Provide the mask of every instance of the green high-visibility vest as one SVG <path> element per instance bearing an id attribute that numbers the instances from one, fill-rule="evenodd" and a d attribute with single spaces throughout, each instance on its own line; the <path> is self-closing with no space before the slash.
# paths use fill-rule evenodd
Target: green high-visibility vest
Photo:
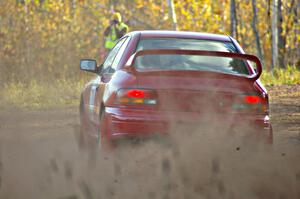
<path id="1" fill-rule="evenodd" d="M 114 25 L 111 29 L 111 30 L 110 34 L 106 37 L 105 38 L 105 48 L 108 49 L 112 49 L 115 45 L 117 42 L 119 38 L 117 37 L 116 28 Z M 128 26 L 124 23 L 121 22 L 119 26 L 117 27 L 118 31 L 122 30 L 124 27 L 128 32 Z"/>

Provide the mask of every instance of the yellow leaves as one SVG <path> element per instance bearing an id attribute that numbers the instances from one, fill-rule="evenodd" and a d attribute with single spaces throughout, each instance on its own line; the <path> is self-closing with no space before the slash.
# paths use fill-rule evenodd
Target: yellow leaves
<path id="1" fill-rule="evenodd" d="M 63 16 L 62 19 L 66 22 L 67 22 L 71 23 L 72 21 L 71 16 L 69 15 L 65 15 L 67 16 Z"/>
<path id="2" fill-rule="evenodd" d="M 144 5 L 143 1 L 137 1 L 136 4 L 136 8 L 139 9 L 144 7 Z"/>
<path id="3" fill-rule="evenodd" d="M 38 70 L 44 70 L 39 67 L 49 70 L 53 74 L 59 74 L 59 70 L 53 66 L 59 65 L 72 67 L 77 64 L 77 58 L 82 57 L 99 58 L 99 49 L 102 45 L 104 28 L 109 24 L 112 7 L 111 0 L 88 0 L 84 1 L 62 0 L 45 0 L 43 4 L 39 4 L 39 0 L 27 0 L 26 7 L 22 4 L 15 4 L 16 0 L 0 0 L 0 44 L 6 50 L 0 49 L 0 60 L 14 66 L 23 66 L 33 71 Z M 174 0 L 175 8 L 178 24 L 180 30 L 228 34 L 230 25 L 230 0 Z M 172 29 L 172 21 L 168 15 L 169 11 L 168 7 L 167 0 L 118 0 L 114 9 L 121 12 L 125 21 L 129 20 L 130 30 L 157 29 Z M 253 16 L 252 12 L 251 1 L 237 0 L 237 11 L 239 39 L 247 52 L 255 52 L 254 37 L 251 25 Z M 291 49 L 296 49 L 299 45 L 300 40 L 299 31 L 299 19 L 296 25 L 292 13 L 287 12 L 290 5 L 290 1 L 283 1 L 284 31 L 284 35 L 287 41 L 286 46 Z M 270 49 L 271 45 L 267 7 L 267 1 L 257 0 L 258 14 L 258 22 L 257 26 L 259 30 L 262 43 L 266 58 L 270 58 Z M 35 57 L 40 57 L 40 61 L 36 62 Z M 32 49 L 28 54 L 27 48 Z"/>
<path id="4" fill-rule="evenodd" d="M 160 11 L 161 9 L 161 7 L 155 4 L 154 4 L 152 8 L 154 12 L 155 11 Z"/>
<path id="5" fill-rule="evenodd" d="M 239 28 L 239 33 L 243 35 L 246 35 L 247 33 L 247 28 L 246 27 L 243 27 Z"/>
<path id="6" fill-rule="evenodd" d="M 190 30 L 203 32 L 207 32 L 218 33 L 223 32 L 224 29 L 223 24 L 223 16 L 219 13 L 223 13 L 223 10 L 219 8 L 215 8 L 214 5 L 219 3 L 217 2 L 212 3 L 210 0 L 195 1 L 197 0 L 178 0 L 176 6 L 180 8 L 177 9 L 178 22 L 179 22 L 180 29 L 186 30 Z M 223 1 L 219 0 L 220 5 Z"/>

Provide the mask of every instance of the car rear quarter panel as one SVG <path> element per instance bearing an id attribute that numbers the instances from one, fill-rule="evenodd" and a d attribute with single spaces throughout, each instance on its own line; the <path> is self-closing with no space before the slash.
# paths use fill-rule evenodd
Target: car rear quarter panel
<path id="1" fill-rule="evenodd" d="M 117 70 L 113 75 L 110 81 L 106 86 L 104 90 L 103 99 L 104 106 L 107 107 L 115 106 L 116 95 L 118 90 L 121 88 L 135 88 L 137 85 L 137 79 L 135 75 L 127 71 L 123 70 Z"/>
<path id="2" fill-rule="evenodd" d="M 256 80 L 254 83 L 254 85 L 255 89 L 256 89 L 265 94 L 268 99 L 268 93 L 266 89 L 260 81 L 261 80 Z M 244 50 L 243 49 L 236 40 L 230 37 L 231 40 L 237 49 L 239 53 L 245 54 Z M 252 74 L 256 73 L 255 72 L 252 67 L 250 73 Z"/>

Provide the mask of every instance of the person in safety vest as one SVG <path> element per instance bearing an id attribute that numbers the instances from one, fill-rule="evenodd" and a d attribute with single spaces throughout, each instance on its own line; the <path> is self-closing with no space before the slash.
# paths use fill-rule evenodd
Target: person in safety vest
<path id="1" fill-rule="evenodd" d="M 127 33 L 129 29 L 127 25 L 126 24 L 122 22 L 122 18 L 120 13 L 116 12 L 113 15 L 111 22 L 110 20 L 110 25 L 105 29 L 104 34 L 104 47 L 108 53 L 113 47 L 114 47 L 118 40 L 119 39 Z"/>

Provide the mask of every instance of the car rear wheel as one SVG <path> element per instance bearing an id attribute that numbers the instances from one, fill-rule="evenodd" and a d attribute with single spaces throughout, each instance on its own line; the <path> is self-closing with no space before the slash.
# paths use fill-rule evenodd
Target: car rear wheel
<path id="1" fill-rule="evenodd" d="M 87 119 L 88 116 L 87 116 L 85 112 L 84 107 L 83 97 L 81 97 L 80 105 L 79 109 L 80 115 L 80 124 L 78 140 L 78 145 L 80 149 L 91 149 L 96 147 L 97 145 L 97 138 L 93 138 L 93 137 L 89 135 L 91 130 L 92 131 L 95 130 L 89 123 L 89 122 Z"/>
<path id="2" fill-rule="evenodd" d="M 98 127 L 95 129 L 93 129 L 94 133 L 96 131 L 98 135 L 94 137 L 88 135 L 87 131 L 91 131 L 91 129 L 90 128 L 86 128 L 86 126 L 85 124 L 81 124 L 80 128 L 79 141 L 79 148 L 82 149 L 91 149 L 102 148 L 102 142 L 100 138 L 99 139 L 99 135 L 101 135 L 101 133 Z"/>
<path id="3" fill-rule="evenodd" d="M 79 131 L 78 140 L 78 145 L 80 149 L 84 148 L 85 146 L 84 129 L 85 121 L 84 123 L 85 118 L 84 113 L 84 107 L 83 96 L 81 95 L 80 103 L 79 107 L 80 123 Z"/>
<path id="4" fill-rule="evenodd" d="M 105 115 L 104 106 L 102 109 L 101 107 L 100 120 L 100 125 L 98 126 L 97 133 L 98 133 L 97 140 L 97 145 L 99 149 L 104 150 L 110 150 L 114 147 L 113 146 L 112 142 L 108 139 L 107 135 L 107 131 L 108 129 L 106 120 Z"/>

